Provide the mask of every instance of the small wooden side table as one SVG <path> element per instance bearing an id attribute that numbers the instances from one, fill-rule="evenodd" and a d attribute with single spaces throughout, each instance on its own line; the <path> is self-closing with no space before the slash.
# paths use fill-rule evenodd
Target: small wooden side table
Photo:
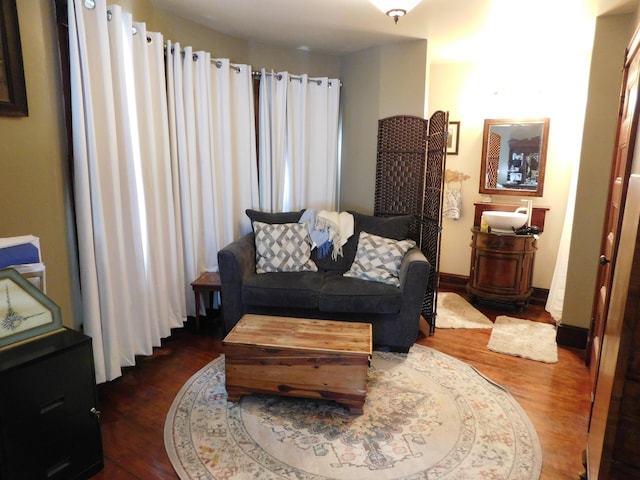
<path id="1" fill-rule="evenodd" d="M 195 303 L 196 311 L 195 315 L 196 327 L 196 331 L 200 331 L 200 292 L 209 292 L 209 307 L 213 308 L 213 296 L 215 292 L 221 292 L 221 282 L 219 272 L 205 272 L 194 281 L 191 283 L 195 296 Z"/>

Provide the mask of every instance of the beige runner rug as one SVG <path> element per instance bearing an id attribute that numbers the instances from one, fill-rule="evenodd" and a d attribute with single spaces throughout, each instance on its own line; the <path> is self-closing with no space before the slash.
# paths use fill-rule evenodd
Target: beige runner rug
<path id="1" fill-rule="evenodd" d="M 556 339 L 556 329 L 554 325 L 505 316 L 497 316 L 487 348 L 492 351 L 546 363 L 557 363 L 558 357 Z"/>
<path id="2" fill-rule="evenodd" d="M 437 305 L 436 328 L 493 328 L 493 323 L 488 318 L 474 307 L 466 300 L 458 294 L 451 292 L 439 292 L 437 296 Z"/>

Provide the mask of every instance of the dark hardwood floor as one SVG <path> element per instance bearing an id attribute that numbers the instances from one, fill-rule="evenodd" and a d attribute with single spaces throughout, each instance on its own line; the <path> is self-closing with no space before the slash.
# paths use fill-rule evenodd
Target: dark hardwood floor
<path id="1" fill-rule="evenodd" d="M 151 357 L 139 358 L 137 366 L 126 369 L 119 379 L 98 386 L 105 461 L 105 469 L 91 478 L 114 480 L 148 480 L 177 478 L 166 454 L 163 437 L 165 417 L 174 398 L 184 383 L 196 372 L 221 353 L 222 330 L 218 318 L 202 319 L 201 331 L 197 333 L 192 322 L 173 333 Z M 507 389 L 527 413 L 537 431 L 543 451 L 543 466 L 541 480 L 577 479 L 582 471 L 581 456 L 586 442 L 590 389 L 588 368 L 584 365 L 584 351 L 559 348 L 559 363 L 547 364 L 490 352 L 486 347 L 491 330 L 459 330 L 437 329 L 434 336 L 420 336 L 418 342 L 469 363 L 485 375 Z M 541 306 L 531 305 L 525 312 L 515 313 L 508 308 L 502 309 L 495 305 L 481 304 L 477 307 L 493 320 L 499 313 L 532 320 L 554 323 Z"/>

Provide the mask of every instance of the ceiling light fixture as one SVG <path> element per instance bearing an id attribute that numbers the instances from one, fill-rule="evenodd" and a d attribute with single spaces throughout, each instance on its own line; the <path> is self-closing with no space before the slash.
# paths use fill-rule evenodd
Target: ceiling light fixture
<path id="1" fill-rule="evenodd" d="M 399 18 L 405 15 L 413 9 L 422 0 L 369 0 L 373 5 L 388 16 L 392 17 L 397 25 L 397 23 Z"/>

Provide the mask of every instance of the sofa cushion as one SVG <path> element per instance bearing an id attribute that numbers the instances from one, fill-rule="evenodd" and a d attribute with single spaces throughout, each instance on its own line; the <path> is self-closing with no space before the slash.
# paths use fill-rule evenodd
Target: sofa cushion
<path id="1" fill-rule="evenodd" d="M 311 248 L 307 226 L 299 223 L 271 224 L 254 221 L 253 226 L 255 233 L 256 261 L 256 273 L 277 272 L 317 271 L 317 267 L 310 257 L 311 253 Z"/>
<path id="2" fill-rule="evenodd" d="M 297 223 L 299 220 L 304 210 L 287 212 L 279 212 L 275 213 L 249 209 L 244 211 L 251 221 L 252 225 L 254 221 L 270 224 Z"/>
<path id="3" fill-rule="evenodd" d="M 399 271 L 402 260 L 407 251 L 408 251 L 416 245 L 413 240 L 396 240 L 371 234 L 363 230 L 359 235 L 359 240 L 356 255 L 349 271 L 344 274 L 347 277 L 359 278 L 365 280 L 384 283 L 398 287 L 400 286 L 399 275 Z"/>
<path id="4" fill-rule="evenodd" d="M 355 212 L 349 212 L 354 215 L 356 236 L 356 245 L 359 231 L 365 231 L 380 236 L 400 240 L 406 239 L 408 235 L 411 222 L 415 219 L 415 215 L 400 215 L 387 217 L 366 215 Z"/>
<path id="5" fill-rule="evenodd" d="M 276 273 L 266 273 L 249 277 L 242 285 L 242 300 L 243 304 L 274 307 L 318 309 L 318 302 L 319 294 L 323 281 L 323 272 L 280 272 Z"/>
<path id="6" fill-rule="evenodd" d="M 327 272 L 320 292 L 318 304 L 320 311 L 329 312 L 345 312 L 362 313 L 393 314 L 400 312 L 401 300 L 400 289 L 387 284 L 346 277 L 338 272 Z"/>

